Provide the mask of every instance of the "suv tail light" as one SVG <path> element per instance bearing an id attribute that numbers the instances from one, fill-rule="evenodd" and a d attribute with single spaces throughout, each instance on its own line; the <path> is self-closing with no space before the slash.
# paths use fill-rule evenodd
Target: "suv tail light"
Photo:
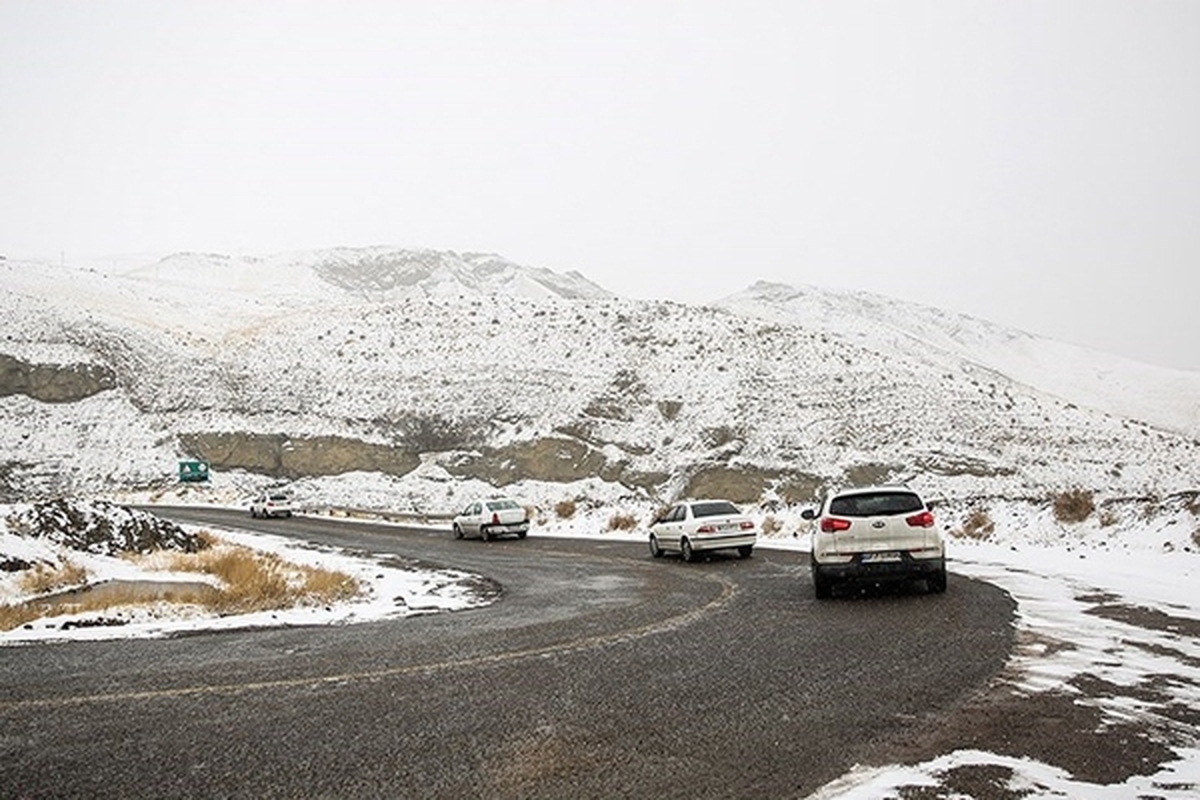
<path id="1" fill-rule="evenodd" d="M 851 522 L 847 520 L 833 517 L 823 517 L 820 522 L 820 528 L 822 532 L 831 533 L 847 530 L 851 527 Z"/>
<path id="2" fill-rule="evenodd" d="M 925 527 L 923 528 L 933 527 L 935 523 L 934 518 L 931 512 L 927 510 L 917 514 L 906 518 L 906 523 L 912 527 Z"/>

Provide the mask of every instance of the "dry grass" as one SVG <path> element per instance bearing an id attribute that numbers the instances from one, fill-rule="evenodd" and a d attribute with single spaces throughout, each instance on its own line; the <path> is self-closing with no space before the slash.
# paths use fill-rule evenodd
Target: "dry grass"
<path id="1" fill-rule="evenodd" d="M 1086 520 L 1095 509 L 1094 497 L 1091 491 L 1080 489 L 1072 489 L 1053 497 L 1053 509 L 1056 520 L 1067 523 L 1077 523 Z"/>
<path id="2" fill-rule="evenodd" d="M 282 609 L 300 605 L 325 605 L 353 598 L 362 592 L 355 578 L 340 572 L 286 562 L 277 555 L 222 543 L 206 536 L 207 548 L 196 553 L 159 553 L 148 556 L 159 568 L 212 576 L 220 580 L 220 587 L 181 584 L 178 588 L 146 590 L 135 585 L 124 587 L 106 587 L 105 591 L 85 592 L 65 598 L 35 600 L 17 605 L 0 605 L 0 630 L 10 630 L 42 617 L 103 611 L 114 608 L 163 603 L 196 605 L 222 615 Z M 67 566 L 55 572 L 38 567 L 23 579 L 22 586 L 26 591 L 45 593 L 83 584 L 87 576 L 83 570 Z"/>
<path id="3" fill-rule="evenodd" d="M 217 597 L 205 605 L 220 613 L 243 613 L 284 608 L 302 604 L 326 604 L 355 597 L 361 590 L 354 579 L 343 573 L 286 562 L 276 555 L 236 546 L 221 545 L 193 554 L 175 554 L 171 569 L 210 575 L 220 579 L 222 586 Z"/>
<path id="4" fill-rule="evenodd" d="M 637 519 L 635 515 L 627 513 L 618 512 L 609 517 L 607 530 L 612 531 L 618 530 L 623 531 L 630 531 L 636 529 L 637 525 Z"/>
<path id="5" fill-rule="evenodd" d="M 564 499 L 555 504 L 554 509 L 556 516 L 560 519 L 570 519 L 576 512 L 577 508 L 575 500 L 571 499 Z"/>
<path id="6" fill-rule="evenodd" d="M 36 565 L 33 569 L 26 571 L 18 581 L 19 588 L 24 592 L 31 594 L 45 594 L 85 585 L 87 580 L 87 570 L 70 562 L 66 562 L 60 566 L 56 568 L 41 564 Z"/>

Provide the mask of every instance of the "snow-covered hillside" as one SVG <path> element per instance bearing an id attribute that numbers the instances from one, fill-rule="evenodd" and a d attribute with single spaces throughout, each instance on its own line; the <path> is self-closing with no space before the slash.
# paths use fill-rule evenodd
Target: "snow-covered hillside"
<path id="1" fill-rule="evenodd" d="M 294 481 L 314 498 L 335 496 L 346 473 L 368 472 L 380 501 L 435 512 L 452 509 L 463 492 L 515 483 L 528 494 L 579 493 L 660 500 L 680 494 L 720 493 L 747 503 L 761 498 L 806 501 L 827 484 L 906 479 L 933 496 L 1039 498 L 1076 485 L 1109 496 L 1164 494 L 1200 487 L 1199 376 L 1134 364 L 958 316 L 871 297 L 762 285 L 708 308 L 619 298 L 579 276 L 523 267 L 494 256 L 367 248 L 250 257 L 180 254 L 142 265 L 0 262 L 0 357 L 7 357 L 0 398 L 0 493 L 13 501 L 62 492 L 105 492 L 170 485 L 177 458 L 199 455 L 213 461 L 218 485 L 233 478 L 239 491 L 270 482 Z M 48 401 L 38 385 L 81 372 L 99 376 L 68 400 Z"/>
<path id="2" fill-rule="evenodd" d="M 779 322 L 796 324 L 881 351 L 901 353 L 940 370 L 989 372 L 1067 401 L 1190 436 L 1200 438 L 1200 373 L 1162 368 L 1110 354 L 1036 336 L 960 314 L 862 292 L 841 292 L 760 282 L 714 304 L 733 313 Z"/>

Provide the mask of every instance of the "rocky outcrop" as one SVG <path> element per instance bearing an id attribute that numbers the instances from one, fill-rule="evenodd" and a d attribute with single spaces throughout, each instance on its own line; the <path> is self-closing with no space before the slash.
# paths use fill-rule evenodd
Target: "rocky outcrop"
<path id="1" fill-rule="evenodd" d="M 223 432 L 181 433 L 179 440 L 183 450 L 192 456 L 206 460 L 213 469 L 238 469 L 279 478 L 294 479 L 302 477 L 335 475 L 355 471 L 379 472 L 396 476 L 407 474 L 420 464 L 418 455 L 388 445 L 335 436 L 292 437 L 285 434 L 270 434 Z"/>
<path id="2" fill-rule="evenodd" d="M 0 396 L 22 394 L 41 402 L 52 403 L 64 403 L 75 402 L 116 387 L 117 382 L 115 373 L 106 367 L 94 364 L 32 364 L 8 355 L 0 354 Z"/>
<path id="3" fill-rule="evenodd" d="M 681 496 L 695 498 L 722 498 L 741 504 L 758 502 L 767 491 L 772 490 L 788 503 L 811 502 L 827 483 L 826 479 L 805 473 L 761 468 L 751 465 L 739 465 L 733 466 L 717 464 L 701 467 L 689 477 Z"/>
<path id="4" fill-rule="evenodd" d="M 9 529 L 23 536 L 44 538 L 80 551 L 111 556 L 128 553 L 145 553 L 164 549 L 192 553 L 204 548 L 204 541 L 197 535 L 186 531 L 178 525 L 149 513 L 104 501 L 62 498 L 35 504 L 28 508 L 15 511 L 6 521 Z"/>

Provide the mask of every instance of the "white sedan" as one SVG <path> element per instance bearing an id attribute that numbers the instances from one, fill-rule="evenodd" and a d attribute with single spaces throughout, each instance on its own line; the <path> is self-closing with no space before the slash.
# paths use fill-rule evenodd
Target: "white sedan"
<path id="1" fill-rule="evenodd" d="M 700 552 L 721 549 L 735 549 L 741 558 L 749 557 L 757 540 L 757 530 L 754 522 L 728 500 L 700 500 L 677 503 L 651 524 L 649 540 L 650 552 L 655 557 L 661 557 L 665 551 L 679 552 L 684 560 L 690 562 L 696 560 Z"/>
<path id="2" fill-rule="evenodd" d="M 524 507 L 513 500 L 505 498 L 496 498 L 471 503 L 459 514 L 454 517 L 452 525 L 455 538 L 460 539 L 467 535 L 478 536 L 485 541 L 502 534 L 514 534 L 519 538 L 525 538 L 529 529 L 528 516 Z"/>

